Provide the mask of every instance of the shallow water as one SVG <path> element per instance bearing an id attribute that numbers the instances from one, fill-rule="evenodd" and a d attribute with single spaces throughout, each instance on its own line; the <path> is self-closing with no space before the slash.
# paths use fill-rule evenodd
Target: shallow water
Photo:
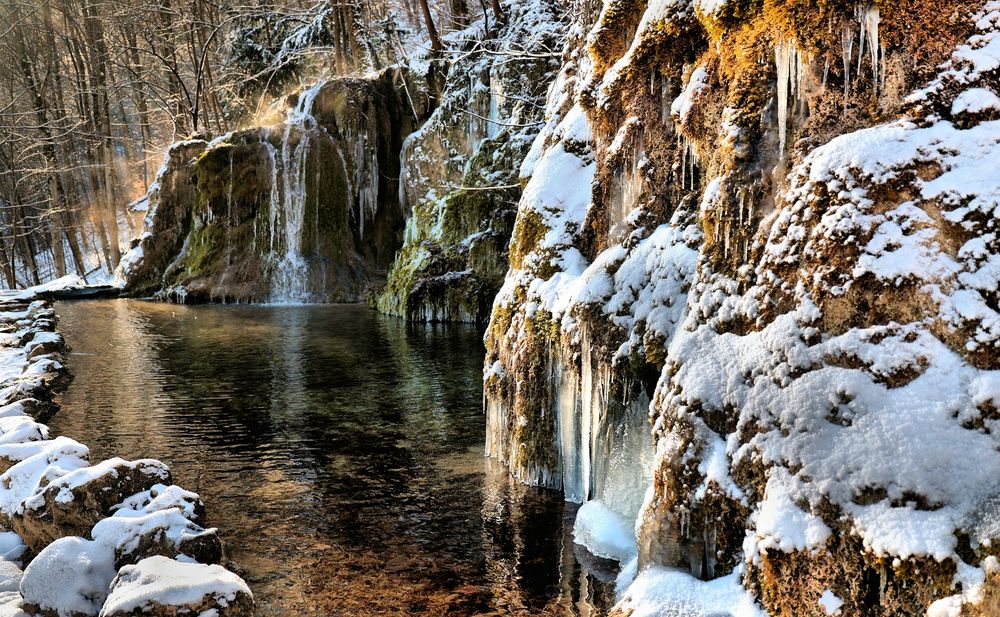
<path id="1" fill-rule="evenodd" d="M 259 615 L 604 615 L 613 598 L 613 573 L 589 560 L 569 536 L 575 509 L 556 492 L 527 488 L 509 480 L 504 471 L 482 457 L 485 425 L 481 407 L 482 343 L 475 329 L 458 326 L 413 326 L 357 306 L 266 307 L 260 306 L 182 306 L 132 301 L 59 303 L 60 328 L 72 349 L 68 363 L 76 379 L 60 399 L 63 408 L 50 423 L 52 430 L 90 445 L 93 461 L 111 456 L 159 458 L 171 466 L 176 484 L 200 493 L 208 508 L 209 524 L 219 527 L 232 567 L 248 581 L 256 596 Z"/>

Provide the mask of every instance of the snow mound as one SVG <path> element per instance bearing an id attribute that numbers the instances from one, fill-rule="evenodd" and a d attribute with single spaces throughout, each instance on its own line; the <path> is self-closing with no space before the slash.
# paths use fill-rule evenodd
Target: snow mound
<path id="1" fill-rule="evenodd" d="M 17 591 L 5 591 L 0 593 L 0 617 L 31 617 L 26 613 L 21 609 L 22 596 Z"/>
<path id="2" fill-rule="evenodd" d="M 711 581 L 701 581 L 682 571 L 656 566 L 651 566 L 639 574 L 616 607 L 616 611 L 634 617 L 716 617 L 724 615 L 735 617 L 767 617 L 747 591 L 742 586 L 737 572 Z"/>
<path id="3" fill-rule="evenodd" d="M 593 555 L 626 563 L 638 553 L 634 528 L 634 521 L 630 521 L 598 500 L 593 500 L 583 504 L 578 511 L 573 530 L 574 541 L 583 546 Z"/>
<path id="4" fill-rule="evenodd" d="M 15 592 L 19 590 L 20 584 L 23 574 L 21 568 L 13 562 L 2 558 L 0 561 L 0 593 L 9 592 Z"/>

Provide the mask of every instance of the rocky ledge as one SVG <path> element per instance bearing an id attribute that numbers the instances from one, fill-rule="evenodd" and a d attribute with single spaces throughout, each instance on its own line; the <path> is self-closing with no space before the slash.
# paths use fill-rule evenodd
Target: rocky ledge
<path id="1" fill-rule="evenodd" d="M 65 341 L 56 330 L 56 312 L 47 301 L 8 300 L 0 303 L 0 617 L 169 616 L 185 614 L 225 617 L 250 616 L 254 611 L 253 595 L 243 580 L 220 565 L 224 554 L 216 530 L 205 526 L 205 507 L 198 495 L 172 484 L 169 467 L 153 459 L 127 461 L 117 457 L 92 464 L 87 447 L 69 438 L 52 436 L 44 421 L 59 409 L 52 396 L 72 379 L 64 364 Z"/>

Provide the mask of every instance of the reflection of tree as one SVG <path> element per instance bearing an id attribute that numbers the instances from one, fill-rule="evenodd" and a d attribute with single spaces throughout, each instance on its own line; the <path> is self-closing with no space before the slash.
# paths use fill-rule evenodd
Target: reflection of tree
<path id="1" fill-rule="evenodd" d="M 116 455 L 134 458 L 165 450 L 167 446 L 161 421 L 164 378 L 157 365 L 156 354 L 163 337 L 153 336 L 155 315 L 139 310 L 135 303 L 127 302 L 64 303 L 57 308 L 61 318 L 60 327 L 73 352 L 70 365 L 76 379 L 59 399 L 64 411 L 56 415 L 49 424 L 53 434 L 67 435 L 89 445 L 93 461 Z"/>

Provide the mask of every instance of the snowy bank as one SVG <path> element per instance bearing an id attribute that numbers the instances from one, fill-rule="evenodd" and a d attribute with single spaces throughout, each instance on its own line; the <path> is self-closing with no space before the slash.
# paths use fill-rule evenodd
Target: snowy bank
<path id="1" fill-rule="evenodd" d="M 253 595 L 238 576 L 215 564 L 222 560 L 222 546 L 215 529 L 203 527 L 204 506 L 198 496 L 171 484 L 169 468 L 155 460 L 128 461 L 118 458 L 91 464 L 88 448 L 66 437 L 53 437 L 42 421 L 58 409 L 51 396 L 70 380 L 63 355 L 65 343 L 55 330 L 56 315 L 45 301 L 24 301 L 0 299 L 0 336 L 5 337 L 0 353 L 0 526 L 0 615 L 22 616 L 172 615 L 183 613 L 236 617 L 253 615 Z M 180 592 L 186 581 L 199 583 Z"/>

